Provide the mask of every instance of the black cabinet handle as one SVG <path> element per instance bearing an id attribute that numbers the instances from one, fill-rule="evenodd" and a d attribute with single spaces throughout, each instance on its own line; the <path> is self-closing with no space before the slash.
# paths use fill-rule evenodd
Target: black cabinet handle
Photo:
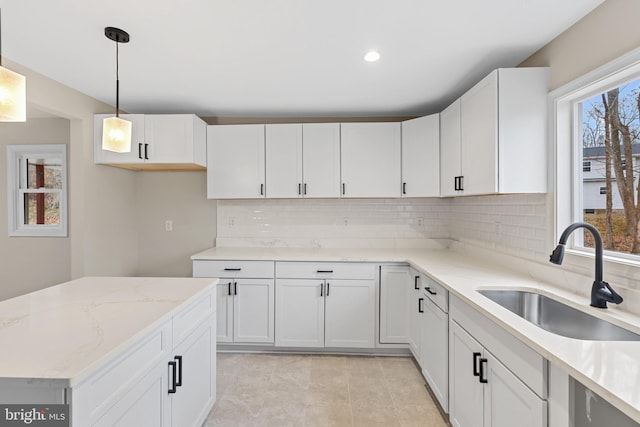
<path id="1" fill-rule="evenodd" d="M 303 194 L 306 195 L 307 195 L 307 183 L 304 183 Z"/>
<path id="2" fill-rule="evenodd" d="M 473 375 L 476 376 L 480 376 L 480 373 L 478 367 L 478 359 L 480 358 L 481 354 L 480 352 L 474 352 L 473 355 Z"/>
<path id="3" fill-rule="evenodd" d="M 485 366 L 488 360 L 486 358 L 482 358 L 481 360 L 480 358 L 480 364 L 479 381 L 480 383 L 484 383 L 484 384 L 488 383 L 488 381 L 485 377 Z"/>
<path id="4" fill-rule="evenodd" d="M 182 356 L 180 355 L 173 357 L 177 364 L 177 370 L 178 374 L 177 375 L 177 379 L 175 382 L 175 386 L 178 387 L 182 386 Z"/>
<path id="5" fill-rule="evenodd" d="M 406 194 L 406 182 L 403 182 L 402 185 L 402 194 Z"/>
<path id="6" fill-rule="evenodd" d="M 333 273 L 333 270 L 317 270 L 317 273 Z"/>
<path id="7" fill-rule="evenodd" d="M 175 361 L 171 361 L 167 363 L 171 369 L 170 373 L 171 379 L 170 378 L 171 384 L 171 385 L 168 390 L 168 393 L 171 394 L 176 393 L 176 389 L 177 385 L 176 382 L 177 368 L 176 363 Z"/>
<path id="8" fill-rule="evenodd" d="M 260 195 L 264 195 L 264 184 L 260 184 Z"/>
<path id="9" fill-rule="evenodd" d="M 301 195 L 302 193 L 302 185 L 300 182 L 298 185 L 298 195 Z"/>
<path id="10" fill-rule="evenodd" d="M 142 154 L 142 144 L 140 143 L 138 143 L 138 155 L 139 159 L 143 159 Z"/>
<path id="11" fill-rule="evenodd" d="M 431 295 L 437 295 L 437 292 L 433 291 L 430 287 L 425 287 L 425 290 Z"/>
<path id="12" fill-rule="evenodd" d="M 320 286 L 320 296 L 323 297 L 323 293 L 324 283 L 321 283 Z"/>
<path id="13" fill-rule="evenodd" d="M 422 306 L 422 304 L 424 300 L 424 298 L 419 298 L 418 301 L 418 309 L 419 313 L 424 313 Z"/>
<path id="14" fill-rule="evenodd" d="M 415 276 L 414 281 L 415 279 L 414 284 L 414 288 L 415 290 L 419 290 L 420 288 L 418 283 L 418 279 L 419 281 L 420 276 Z"/>
<path id="15" fill-rule="evenodd" d="M 231 291 L 232 282 L 229 282 L 228 285 L 228 294 L 229 296 L 232 295 L 232 289 Z"/>
<path id="16" fill-rule="evenodd" d="M 224 268 L 224 271 L 241 271 L 241 268 Z"/>
<path id="17" fill-rule="evenodd" d="M 149 159 L 148 154 L 148 148 L 149 144 L 147 143 L 144 144 L 145 147 L 144 154 L 145 152 L 144 156 L 145 160 L 148 160 Z"/>
<path id="18" fill-rule="evenodd" d="M 237 295 L 237 282 L 234 282 L 234 295 Z"/>
<path id="19" fill-rule="evenodd" d="M 460 190 L 459 185 L 459 177 L 457 176 L 455 177 L 454 178 L 454 191 L 458 191 Z"/>
<path id="20" fill-rule="evenodd" d="M 463 176 L 458 176 L 458 186 L 457 190 L 459 191 L 463 191 L 464 190 L 463 185 Z"/>
<path id="21" fill-rule="evenodd" d="M 326 294 L 327 298 L 329 296 L 330 288 L 330 283 L 328 282 L 325 284 L 327 285 L 326 290 Z"/>
<path id="22" fill-rule="evenodd" d="M 346 191 L 345 184 L 345 183 L 342 183 L 342 195 L 345 195 L 345 189 Z"/>

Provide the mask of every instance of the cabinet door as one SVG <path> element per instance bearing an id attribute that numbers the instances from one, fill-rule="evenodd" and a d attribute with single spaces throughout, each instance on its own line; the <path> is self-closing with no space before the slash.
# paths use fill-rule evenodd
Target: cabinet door
<path id="1" fill-rule="evenodd" d="M 218 199 L 264 198 L 265 190 L 265 162 L 264 125 L 216 125 L 207 127 L 207 198 Z"/>
<path id="2" fill-rule="evenodd" d="M 424 310 L 424 298 L 422 294 L 422 288 L 423 278 L 415 269 L 410 269 L 410 281 L 407 294 L 407 311 L 409 312 L 408 335 L 408 340 L 410 349 L 419 364 L 422 363 L 420 358 L 421 356 L 420 349 L 421 345 L 420 334 L 420 326 L 422 322 L 422 315 L 421 310 Z M 423 298 L 421 303 L 420 298 Z"/>
<path id="3" fill-rule="evenodd" d="M 483 415 L 483 388 L 478 376 L 474 374 L 474 369 L 479 369 L 479 360 L 484 351 L 481 345 L 474 339 L 455 322 L 450 320 L 449 327 L 449 360 L 451 364 L 449 371 L 449 412 L 451 424 L 455 427 L 477 427 L 482 425 Z M 481 355 L 474 357 L 474 353 Z"/>
<path id="4" fill-rule="evenodd" d="M 167 364 L 163 361 L 155 367 L 128 391 L 91 426 L 98 427 L 128 427 L 132 426 L 149 427 L 170 427 L 170 406 L 167 400 L 169 376 Z M 86 419 L 77 425 L 89 425 Z M 74 425 L 78 421 L 74 419 Z"/>
<path id="5" fill-rule="evenodd" d="M 547 403 L 541 399 L 500 362 L 489 353 L 485 351 L 486 365 L 486 375 L 487 383 L 484 388 L 484 427 L 511 427 L 515 425 L 526 427 L 545 427 L 547 423 Z"/>
<path id="6" fill-rule="evenodd" d="M 276 279 L 276 323 L 275 346 L 303 347 L 324 347 L 324 303 L 325 281 L 316 279 Z"/>
<path id="7" fill-rule="evenodd" d="M 413 285 L 410 278 L 408 266 L 381 266 L 380 289 L 380 343 L 408 343 L 409 325 L 409 316 L 415 307 L 410 306 L 410 298 L 407 296 L 413 292 L 409 287 Z"/>
<path id="8" fill-rule="evenodd" d="M 303 190 L 302 181 L 302 124 L 267 124 L 265 129 L 266 185 L 266 198 L 291 198 L 302 197 Z"/>
<path id="9" fill-rule="evenodd" d="M 126 114 L 120 115 L 121 118 L 132 122 L 132 132 L 131 151 L 127 153 L 118 153 L 102 150 L 103 119 L 114 116 L 114 114 L 99 114 L 94 116 L 94 163 L 103 164 L 127 164 L 140 163 L 144 162 L 145 124 L 145 119 L 143 114 Z"/>
<path id="10" fill-rule="evenodd" d="M 274 280 L 270 279 L 235 279 L 234 284 L 234 305 L 233 314 L 234 324 L 234 342 L 239 343 L 274 343 Z"/>
<path id="11" fill-rule="evenodd" d="M 216 341 L 219 342 L 233 342 L 233 320 L 234 322 L 233 311 L 234 307 L 233 302 L 233 294 L 232 296 L 233 283 L 232 279 L 220 279 L 220 281 L 217 285 L 216 302 L 216 322 L 217 326 Z"/>
<path id="12" fill-rule="evenodd" d="M 459 193 L 456 189 L 455 182 L 456 177 L 461 176 L 461 163 L 460 114 L 460 100 L 458 99 L 447 108 L 440 113 L 440 192 L 441 196 L 453 196 Z"/>
<path id="13" fill-rule="evenodd" d="M 147 150 L 148 162 L 161 164 L 182 163 L 195 163 L 205 166 L 204 150 L 206 125 L 202 120 L 190 114 L 162 114 L 154 115 L 145 115 L 145 141 L 148 145 Z M 202 147 L 196 147 L 197 143 Z"/>
<path id="14" fill-rule="evenodd" d="M 448 315 L 439 308 L 433 301 L 425 297 L 422 316 L 420 326 L 420 333 L 422 344 L 420 362 L 423 374 L 427 381 L 433 393 L 436 397 L 444 411 L 448 412 L 448 397 L 449 392 L 448 369 Z"/>
<path id="15" fill-rule="evenodd" d="M 463 185 L 465 195 L 497 193 L 498 189 L 498 93 L 498 72 L 494 71 L 482 80 L 461 97 L 461 161 L 464 178 Z"/>
<path id="16" fill-rule="evenodd" d="M 400 123 L 341 123 L 341 171 L 343 190 L 342 197 L 399 197 L 401 193 L 401 177 L 400 168 L 401 158 Z"/>
<path id="17" fill-rule="evenodd" d="M 347 347 L 374 348 L 375 290 L 375 280 L 328 280 L 326 284 L 325 305 L 325 347 Z"/>
<path id="18" fill-rule="evenodd" d="M 439 152 L 440 140 L 440 131 L 439 114 L 432 115 L 402 122 L 402 197 L 436 197 L 440 195 L 440 156 Z"/>
<path id="19" fill-rule="evenodd" d="M 212 362 L 215 358 L 215 343 L 213 335 L 213 321 L 207 321 L 174 349 L 174 359 L 178 364 L 178 374 L 179 385 L 176 389 L 176 393 L 169 394 L 171 401 L 171 412 L 172 426 L 200 426 L 205 420 L 215 401 L 215 367 Z"/>
<path id="20" fill-rule="evenodd" d="M 319 123 L 317 124 L 303 124 L 303 189 L 304 197 L 315 198 L 321 198 L 340 197 L 340 125 L 336 123 Z"/>

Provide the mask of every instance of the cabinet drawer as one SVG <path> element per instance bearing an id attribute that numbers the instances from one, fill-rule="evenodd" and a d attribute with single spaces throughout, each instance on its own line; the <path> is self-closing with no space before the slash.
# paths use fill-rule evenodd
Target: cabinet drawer
<path id="1" fill-rule="evenodd" d="M 350 263 L 346 262 L 340 263 L 314 262 L 276 262 L 276 277 L 281 278 L 307 278 L 330 279 L 375 279 L 375 265 L 370 263 Z"/>
<path id="2" fill-rule="evenodd" d="M 215 301 L 213 292 L 208 294 L 194 302 L 173 317 L 173 340 L 174 346 L 181 342 L 206 319 L 214 316 L 215 310 Z"/>
<path id="3" fill-rule="evenodd" d="M 442 286 L 433 280 L 423 275 L 424 279 L 423 284 L 424 294 L 438 306 L 444 313 L 448 312 L 448 291 Z"/>
<path id="4" fill-rule="evenodd" d="M 193 277 L 213 277 L 236 278 L 274 278 L 274 261 L 243 261 L 195 260 L 193 263 Z"/>

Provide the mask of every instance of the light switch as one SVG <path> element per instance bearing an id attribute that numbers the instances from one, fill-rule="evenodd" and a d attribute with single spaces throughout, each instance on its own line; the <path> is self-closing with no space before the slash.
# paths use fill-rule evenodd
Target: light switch
<path id="1" fill-rule="evenodd" d="M 165 223 L 165 231 L 169 232 L 173 231 L 173 224 L 172 220 L 166 220 Z"/>

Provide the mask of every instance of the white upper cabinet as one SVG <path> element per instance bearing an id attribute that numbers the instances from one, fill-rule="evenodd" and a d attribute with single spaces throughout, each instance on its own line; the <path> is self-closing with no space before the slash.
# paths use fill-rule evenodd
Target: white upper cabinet
<path id="1" fill-rule="evenodd" d="M 438 114 L 436 114 L 402 122 L 402 197 L 431 197 L 440 195 L 440 172 L 439 163 L 440 127 Z"/>
<path id="2" fill-rule="evenodd" d="M 303 124 L 303 183 L 302 187 L 303 196 L 309 198 L 335 198 L 340 197 L 340 123 L 318 123 L 316 124 Z"/>
<path id="3" fill-rule="evenodd" d="M 546 99 L 548 87 L 548 68 L 512 68 L 495 70 L 469 90 L 457 101 L 441 113 L 441 196 L 546 192 Z"/>
<path id="4" fill-rule="evenodd" d="M 295 198 L 303 195 L 302 175 L 303 171 L 303 151 L 302 124 L 267 124 L 265 128 L 266 178 L 266 198 Z"/>
<path id="5" fill-rule="evenodd" d="M 460 120 L 460 99 L 457 99 L 440 114 L 440 190 L 441 196 L 453 196 L 458 194 L 458 180 L 462 174 L 460 157 L 461 155 Z"/>
<path id="6" fill-rule="evenodd" d="M 340 127 L 339 123 L 323 123 L 319 124 L 266 124 L 266 198 L 296 198 L 300 197 L 313 198 L 340 197 Z"/>
<path id="7" fill-rule="evenodd" d="M 265 125 L 212 125 L 207 127 L 207 196 L 211 199 L 265 198 Z"/>
<path id="8" fill-rule="evenodd" d="M 206 166 L 206 123 L 193 114 L 161 114 L 155 115 L 129 114 L 119 116 L 132 122 L 132 134 L 131 151 L 127 153 L 118 153 L 102 150 L 102 130 L 104 118 L 114 116 L 110 114 L 94 115 L 94 163 L 105 164 L 136 170 L 203 170 Z"/>
<path id="9" fill-rule="evenodd" d="M 378 122 L 374 123 L 341 123 L 341 155 L 342 197 L 401 197 L 401 170 L 400 166 L 401 154 L 401 124 L 396 122 Z"/>

